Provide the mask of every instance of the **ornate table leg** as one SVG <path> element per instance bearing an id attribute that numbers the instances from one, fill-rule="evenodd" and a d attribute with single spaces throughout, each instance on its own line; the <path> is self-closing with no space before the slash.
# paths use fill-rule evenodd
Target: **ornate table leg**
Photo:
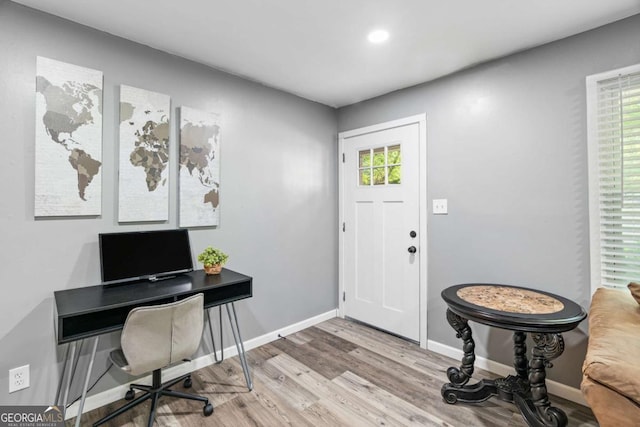
<path id="1" fill-rule="evenodd" d="M 520 409 L 525 419 L 530 426 L 543 427 L 551 426 L 558 427 L 562 427 L 566 426 L 568 422 L 566 414 L 561 410 L 551 406 L 548 396 L 545 380 L 546 378 L 546 372 L 545 368 L 552 367 L 551 360 L 561 355 L 564 350 L 564 342 L 561 334 L 551 334 L 535 333 L 531 335 L 536 346 L 532 349 L 532 358 L 530 363 L 529 378 L 531 396 L 531 400 L 525 400 L 517 399 L 516 403 Z"/>
<path id="2" fill-rule="evenodd" d="M 463 349 L 464 355 L 462 359 L 460 369 L 453 367 L 448 368 L 447 373 L 448 378 L 451 383 L 457 386 L 463 386 L 468 382 L 472 375 L 474 370 L 475 354 L 475 344 L 472 336 L 472 332 L 468 324 L 468 321 L 447 309 L 447 320 L 452 327 L 458 333 L 455 335 L 463 340 Z"/>
<path id="3" fill-rule="evenodd" d="M 517 331 L 513 334 L 514 348 L 514 366 L 517 376 L 509 375 L 504 378 L 497 378 L 494 382 L 497 392 L 499 398 L 506 401 L 511 402 L 524 401 L 529 394 L 528 363 L 526 352 L 526 333 Z"/>
<path id="4" fill-rule="evenodd" d="M 475 358 L 475 344 L 472 337 L 472 333 L 467 320 L 447 309 L 447 320 L 452 327 L 456 332 L 456 336 L 463 340 L 463 355 L 460 368 L 453 367 L 447 368 L 447 376 L 450 382 L 442 386 L 441 393 L 445 401 L 450 404 L 454 404 L 459 400 L 463 402 L 480 402 L 486 400 L 497 392 L 492 381 L 488 382 L 483 380 L 473 385 L 466 385 L 473 374 Z"/>
<path id="5" fill-rule="evenodd" d="M 518 377 L 528 381 L 528 360 L 526 354 L 527 349 L 526 346 L 526 333 L 522 332 L 514 332 L 513 338 L 514 342 L 514 367 Z"/>

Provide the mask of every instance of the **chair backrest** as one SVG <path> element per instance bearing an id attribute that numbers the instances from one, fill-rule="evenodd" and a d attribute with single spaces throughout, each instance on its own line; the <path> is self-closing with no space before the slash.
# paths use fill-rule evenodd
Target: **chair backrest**
<path id="1" fill-rule="evenodd" d="M 159 369 L 192 356 L 200 344 L 203 327 L 203 294 L 198 294 L 183 300 L 167 304 L 134 308 L 129 314 L 124 325 L 121 337 L 121 346 L 128 363 L 131 375 L 137 375 Z"/>

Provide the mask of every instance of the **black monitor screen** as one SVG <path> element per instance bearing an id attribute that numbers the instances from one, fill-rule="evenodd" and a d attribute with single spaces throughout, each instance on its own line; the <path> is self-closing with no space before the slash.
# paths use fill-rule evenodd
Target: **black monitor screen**
<path id="1" fill-rule="evenodd" d="M 116 282 L 141 279 L 153 279 L 164 276 L 193 270 L 193 265 L 188 230 L 167 230 L 140 232 L 108 233 L 100 234 L 99 238 L 101 261 L 101 273 L 103 282 Z"/>

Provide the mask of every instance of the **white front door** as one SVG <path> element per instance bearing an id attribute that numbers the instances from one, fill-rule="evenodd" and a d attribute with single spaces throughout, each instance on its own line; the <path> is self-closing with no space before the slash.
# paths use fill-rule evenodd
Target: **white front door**
<path id="1" fill-rule="evenodd" d="M 420 123 L 412 123 L 396 127 L 342 138 L 341 142 L 344 155 L 342 178 L 342 203 L 344 224 L 341 269 L 344 293 L 343 311 L 344 315 L 412 340 L 420 341 L 420 243 L 419 186 Z"/>

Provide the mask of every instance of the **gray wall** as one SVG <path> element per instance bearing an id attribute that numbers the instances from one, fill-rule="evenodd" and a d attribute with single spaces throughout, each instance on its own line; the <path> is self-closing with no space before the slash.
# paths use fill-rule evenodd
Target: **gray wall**
<path id="1" fill-rule="evenodd" d="M 445 198 L 449 199 L 449 215 L 428 217 L 428 339 L 458 348 L 462 346 L 445 320 L 445 307 L 439 293 L 452 284 L 474 282 L 515 284 L 558 293 L 589 307 L 590 294 L 585 76 L 640 62 L 640 14 L 623 21 L 547 45 L 475 67 L 441 79 L 340 109 L 338 113 L 339 132 L 424 112 L 427 114 L 428 199 Z M 581 365 L 586 351 L 587 322 L 583 322 L 579 329 L 565 335 L 567 349 L 551 370 L 549 377 L 575 387 L 579 386 Z M 508 365 L 512 363 L 510 334 L 474 326 L 478 354 Z"/>
<path id="2" fill-rule="evenodd" d="M 221 158 L 221 226 L 217 229 L 195 229 L 190 231 L 194 256 L 209 244 L 220 247 L 230 254 L 229 268 L 254 276 L 254 298 L 237 304 L 245 340 L 328 311 L 337 307 L 337 167 L 335 110 L 134 43 L 7 2 L 0 2 L 0 241 L 0 284 L 3 293 L 0 299 L 0 404 L 52 403 L 62 356 L 55 346 L 53 327 L 53 290 L 94 285 L 100 282 L 97 235 L 104 232 L 176 227 L 177 171 L 171 171 L 171 220 L 166 224 L 118 226 L 115 187 L 118 112 L 118 85 L 127 84 L 171 95 L 173 110 L 182 105 L 220 114 L 222 127 Z M 103 213 L 100 218 L 34 220 L 34 176 L 35 64 L 38 55 L 104 71 Z M 8 395 L 8 368 L 31 364 L 31 388 Z M 118 334 L 102 338 L 93 377 L 105 369 L 107 349 L 117 346 Z M 111 373 L 100 382 L 96 392 L 128 379 Z M 174 145 L 178 136 L 174 113 L 172 120 Z M 199 354 L 211 352 L 207 341 Z M 161 31 L 172 31 L 160 25 Z"/>

